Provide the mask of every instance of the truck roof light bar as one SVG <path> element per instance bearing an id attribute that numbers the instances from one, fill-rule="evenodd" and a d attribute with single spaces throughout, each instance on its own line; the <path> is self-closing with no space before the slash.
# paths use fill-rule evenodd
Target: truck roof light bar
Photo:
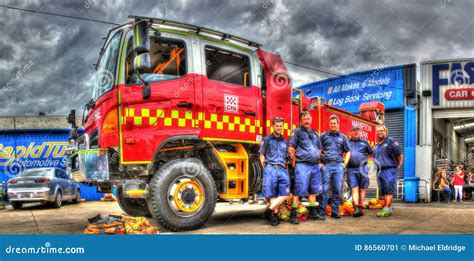
<path id="1" fill-rule="evenodd" d="M 175 21 L 149 17 L 131 15 L 127 18 L 136 20 L 139 19 L 146 20 L 150 20 L 150 24 L 155 24 L 169 26 L 188 30 L 192 31 L 197 34 L 204 33 L 218 37 L 222 40 L 230 40 L 244 44 L 253 47 L 260 48 L 262 45 L 258 43 L 236 36 L 221 32 L 216 30 L 203 27 Z"/>

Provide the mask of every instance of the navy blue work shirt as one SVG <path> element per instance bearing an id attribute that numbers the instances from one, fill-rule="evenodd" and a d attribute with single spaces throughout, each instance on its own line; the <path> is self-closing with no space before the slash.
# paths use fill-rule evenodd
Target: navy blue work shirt
<path id="1" fill-rule="evenodd" d="M 349 152 L 350 148 L 347 139 L 344 135 L 339 132 L 334 132 L 328 131 L 321 135 L 322 151 L 322 156 L 321 156 L 323 163 L 328 163 L 326 162 L 334 161 L 338 163 L 342 163 L 343 159 L 342 152 Z"/>
<path id="2" fill-rule="evenodd" d="M 272 133 L 264 138 L 260 146 L 259 153 L 262 153 L 265 157 L 264 164 L 269 164 L 278 165 L 285 168 L 286 163 L 286 159 L 289 155 L 288 148 L 288 142 L 281 136 L 277 137 Z"/>
<path id="3" fill-rule="evenodd" d="M 359 167 L 362 162 L 367 162 L 368 156 L 368 155 L 373 154 L 373 151 L 370 145 L 367 140 L 363 139 L 354 139 L 350 138 L 348 142 L 350 147 L 351 155 L 348 166 L 351 167 Z"/>
<path id="4" fill-rule="evenodd" d="M 402 154 L 402 150 L 398 142 L 393 139 L 394 138 L 388 137 L 381 143 L 380 142 L 375 145 L 374 152 L 374 158 L 380 163 L 382 168 L 389 168 L 396 167 L 398 166 L 397 157 Z"/>
<path id="5" fill-rule="evenodd" d="M 308 131 L 302 126 L 295 129 L 292 133 L 290 139 L 289 146 L 295 148 L 296 151 L 295 156 L 297 162 L 314 163 L 318 163 L 319 158 L 320 150 L 322 146 L 318 135 L 311 127 Z"/>

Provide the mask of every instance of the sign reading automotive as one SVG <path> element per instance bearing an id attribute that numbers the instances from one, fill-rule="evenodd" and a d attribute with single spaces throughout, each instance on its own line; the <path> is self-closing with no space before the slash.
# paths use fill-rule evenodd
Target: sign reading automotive
<path id="1" fill-rule="evenodd" d="M 386 110 L 404 108 L 404 91 L 403 66 L 396 66 L 394 67 L 384 68 L 350 74 L 313 83 L 298 87 L 303 90 L 305 96 L 313 97 L 317 96 L 326 98 L 328 104 L 356 113 L 361 103 L 368 102 L 375 100 L 384 103 Z"/>
<path id="2" fill-rule="evenodd" d="M 433 105 L 440 105 L 441 91 L 444 87 L 444 98 L 447 100 L 474 100 L 474 88 L 465 88 L 474 83 L 474 61 L 470 62 L 457 62 L 433 64 L 432 67 L 432 87 L 433 95 L 432 99 Z"/>
<path id="3" fill-rule="evenodd" d="M 68 157 L 64 157 L 68 142 L 43 142 L 39 143 L 31 142 L 27 145 L 11 146 L 0 143 L 0 166 L 14 166 L 14 168 L 23 169 L 45 167 L 64 167 Z"/>

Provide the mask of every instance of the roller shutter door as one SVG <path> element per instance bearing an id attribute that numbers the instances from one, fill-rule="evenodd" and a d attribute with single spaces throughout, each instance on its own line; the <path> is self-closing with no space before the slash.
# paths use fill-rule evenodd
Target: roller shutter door
<path id="1" fill-rule="evenodd" d="M 404 110 L 402 109 L 400 110 L 386 111 L 385 114 L 385 125 L 389 130 L 389 136 L 394 138 L 399 143 L 402 148 L 404 148 Z M 398 171 L 398 179 L 403 179 L 404 177 L 404 167 L 402 164 L 402 166 Z"/>

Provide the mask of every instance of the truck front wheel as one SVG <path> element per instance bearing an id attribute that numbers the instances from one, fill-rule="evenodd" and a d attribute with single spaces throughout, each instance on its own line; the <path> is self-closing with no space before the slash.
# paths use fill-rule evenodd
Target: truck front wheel
<path id="1" fill-rule="evenodd" d="M 200 160 L 196 159 L 181 159 L 171 161 L 162 166 L 154 175 L 149 184 L 149 192 L 148 204 L 150 212 L 157 220 L 160 225 L 172 231 L 180 231 L 193 230 L 199 228 L 209 220 L 215 208 L 217 195 L 215 183 L 210 173 Z"/>

